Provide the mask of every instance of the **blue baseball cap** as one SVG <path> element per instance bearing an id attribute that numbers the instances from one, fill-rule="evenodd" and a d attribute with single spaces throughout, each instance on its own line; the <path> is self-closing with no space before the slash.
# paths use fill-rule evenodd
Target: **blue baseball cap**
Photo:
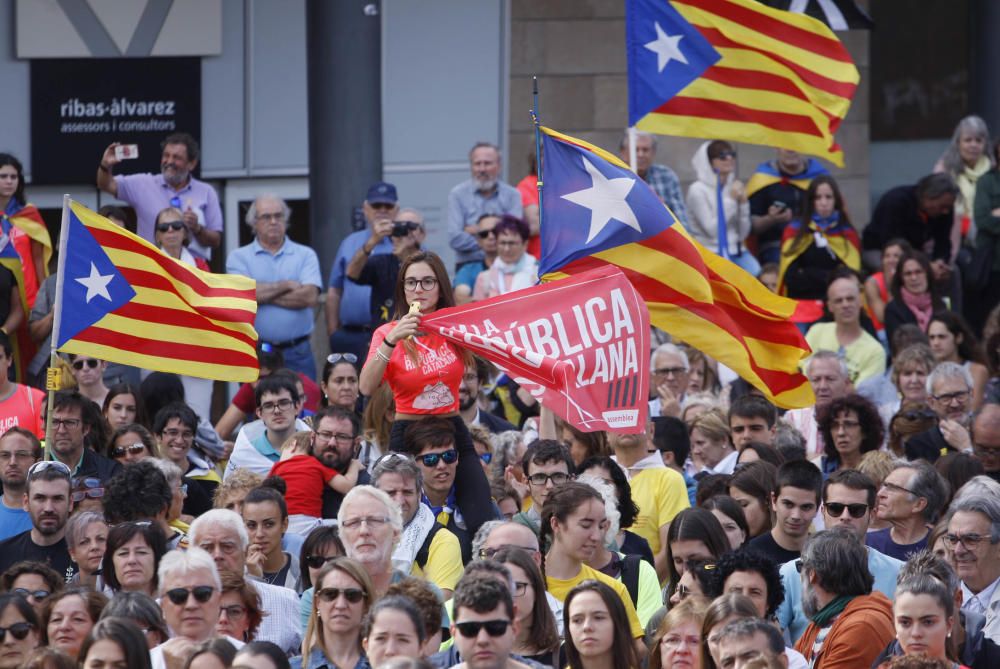
<path id="1" fill-rule="evenodd" d="M 366 201 L 370 204 L 389 204 L 393 205 L 397 204 L 398 200 L 396 187 L 390 183 L 380 181 L 369 187 L 366 197 Z"/>

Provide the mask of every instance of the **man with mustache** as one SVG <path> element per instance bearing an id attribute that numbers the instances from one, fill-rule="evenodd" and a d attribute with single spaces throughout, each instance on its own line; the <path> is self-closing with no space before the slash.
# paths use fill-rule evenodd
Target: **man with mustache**
<path id="1" fill-rule="evenodd" d="M 223 219 L 217 193 L 210 185 L 193 177 L 192 172 L 196 169 L 199 159 L 199 144 L 189 133 L 179 132 L 168 136 L 162 143 L 161 174 L 144 173 L 128 175 L 113 175 L 114 168 L 121 162 L 115 155 L 119 143 L 115 142 L 106 149 L 97 170 L 97 188 L 126 202 L 135 209 L 137 217 L 137 234 L 153 243 L 156 216 L 163 209 L 172 206 L 183 211 L 183 221 L 189 231 L 191 240 L 187 250 L 206 260 L 211 260 L 211 249 L 219 247 L 222 237 Z"/>
<path id="2" fill-rule="evenodd" d="M 45 563 L 67 579 L 76 572 L 69 554 L 65 538 L 65 528 L 70 510 L 71 475 L 69 467 L 58 461 L 38 461 L 27 471 L 24 507 L 31 519 L 31 528 L 0 543 L 0 574 L 16 563 L 25 560 Z"/>

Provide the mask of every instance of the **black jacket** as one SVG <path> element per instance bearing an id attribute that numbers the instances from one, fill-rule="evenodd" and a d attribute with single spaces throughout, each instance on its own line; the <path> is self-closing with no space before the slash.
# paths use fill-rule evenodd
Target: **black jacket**
<path id="1" fill-rule="evenodd" d="M 102 482 L 106 482 L 122 469 L 122 465 L 118 462 L 101 455 L 85 447 L 78 471 L 74 474 L 74 479 L 91 477 L 100 479 Z"/>
<path id="2" fill-rule="evenodd" d="M 496 434 L 507 431 L 519 429 L 511 423 L 502 418 L 480 409 L 479 414 L 479 423 L 491 433 Z"/>

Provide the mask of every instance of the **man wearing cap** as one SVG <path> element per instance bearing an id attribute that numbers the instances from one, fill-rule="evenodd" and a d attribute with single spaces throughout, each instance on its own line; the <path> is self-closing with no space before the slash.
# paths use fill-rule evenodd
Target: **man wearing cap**
<path id="1" fill-rule="evenodd" d="M 499 179 L 501 168 L 501 155 L 498 146 L 485 142 L 478 142 L 469 153 L 471 178 L 455 186 L 449 194 L 447 210 L 450 244 L 456 254 L 456 270 L 465 264 L 484 259 L 484 254 L 477 241 L 478 223 L 483 214 L 490 213 L 498 215 L 508 214 L 521 218 L 524 213 L 520 194 L 517 189 Z"/>
<path id="2" fill-rule="evenodd" d="M 322 282 L 317 255 L 313 249 L 289 240 L 287 234 L 291 211 L 282 198 L 271 195 L 262 195 L 257 198 L 247 211 L 245 222 L 254 230 L 255 238 L 251 243 L 230 253 L 226 265 L 227 273 L 244 275 L 257 280 L 256 295 L 259 304 L 254 324 L 261 340 L 280 350 L 284 357 L 286 367 L 316 379 L 316 368 L 310 343 L 314 319 L 314 309 Z"/>
<path id="3" fill-rule="evenodd" d="M 347 266 L 359 251 L 368 251 L 368 257 L 393 253 L 393 245 L 390 239 L 393 222 L 400 213 L 395 185 L 384 182 L 376 182 L 368 190 L 363 209 L 367 224 L 366 229 L 357 231 L 344 238 L 340 245 L 331 270 L 326 301 L 326 315 L 331 352 L 352 353 L 360 359 L 366 359 L 371 335 L 377 324 L 372 315 L 372 287 L 357 284 L 348 277 Z M 387 228 L 390 232 L 380 236 L 376 232 Z"/>
<path id="4" fill-rule="evenodd" d="M 379 220 L 374 223 L 370 236 L 352 257 L 346 268 L 346 275 L 351 281 L 371 289 L 371 323 L 376 326 L 391 321 L 394 313 L 394 296 L 400 268 L 403 261 L 418 250 L 426 235 L 421 214 L 416 210 L 408 208 L 400 210 L 394 221 Z M 392 253 L 372 255 L 371 250 L 388 236 L 391 240 Z"/>

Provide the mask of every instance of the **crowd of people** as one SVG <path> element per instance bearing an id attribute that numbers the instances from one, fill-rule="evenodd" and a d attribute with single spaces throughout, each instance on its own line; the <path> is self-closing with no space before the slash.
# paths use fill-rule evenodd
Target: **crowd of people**
<path id="1" fill-rule="evenodd" d="M 700 243 L 802 304 L 798 324 L 814 352 L 802 367 L 817 399 L 812 406 L 782 412 L 723 364 L 658 330 L 650 360 L 649 422 L 641 434 L 581 432 L 484 360 L 421 328 L 421 319 L 435 311 L 535 285 L 540 253 L 536 165 L 516 187 L 502 182 L 500 149 L 482 142 L 470 150 L 470 179 L 451 190 L 446 211 L 454 268 L 427 247 L 421 212 L 400 207 L 396 186 L 377 181 L 363 200 L 366 227 L 342 240 L 324 292 L 316 251 L 287 237 L 291 212 L 282 198 L 262 193 L 245 214 L 255 240 L 227 254 L 225 270 L 257 279 L 260 380 L 242 385 L 220 416 L 211 414 L 211 382 L 114 364 L 79 353 L 59 361 L 69 386 L 53 392 L 49 438 L 43 442 L 55 279 L 33 263 L 38 292 L 28 300 L 11 271 L 0 270 L 0 668 L 306 668 L 619 669 L 1000 667 L 1000 252 L 1000 179 L 985 123 L 966 117 L 932 175 L 885 193 L 861 235 L 854 229 L 841 188 L 818 162 L 783 149 L 742 183 L 732 143 L 705 141 L 692 160 L 697 177 L 685 196 L 675 172 L 657 161 L 654 136 L 634 135 L 637 172 Z M 216 191 L 191 175 L 200 157 L 195 139 L 180 133 L 165 138 L 160 173 L 121 175 L 114 144 L 100 157 L 96 184 L 133 207 L 138 234 L 178 261 L 204 268 L 221 243 L 223 223 Z M 0 204 L 11 218 L 27 203 L 20 162 L 4 153 L 0 157 Z M 331 353 L 318 367 L 311 344 L 317 303 L 324 300 Z M 14 345 L 26 335 L 39 347 L 34 360 L 17 359 Z M 111 206 L 100 213 L 120 225 L 130 225 L 131 213 Z M 3 231 L 12 242 L 22 233 L 5 218 Z M 23 257 L 43 257 L 21 238 Z M 627 160 L 629 135 L 618 148 Z"/>

